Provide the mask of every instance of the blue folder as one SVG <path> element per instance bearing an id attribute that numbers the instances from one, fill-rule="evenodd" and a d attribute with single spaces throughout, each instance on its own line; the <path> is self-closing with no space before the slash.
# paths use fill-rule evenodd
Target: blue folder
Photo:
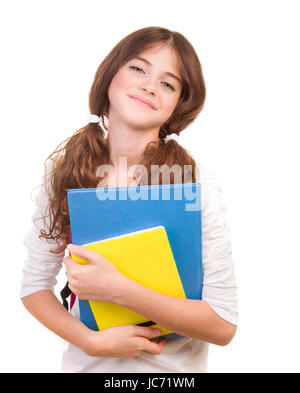
<path id="1" fill-rule="evenodd" d="M 202 283 L 203 279 L 202 264 L 202 237 L 201 214 L 201 183 L 185 183 L 183 184 L 172 184 L 120 187 L 98 188 L 69 189 L 67 194 L 72 238 L 72 244 L 81 245 L 102 240 L 140 230 L 161 225 L 165 227 L 167 234 L 186 297 L 190 299 L 202 299 Z M 80 318 L 90 329 L 99 330 L 88 301 L 79 299 Z M 169 338 L 182 337 L 175 333 L 165 336 Z"/>

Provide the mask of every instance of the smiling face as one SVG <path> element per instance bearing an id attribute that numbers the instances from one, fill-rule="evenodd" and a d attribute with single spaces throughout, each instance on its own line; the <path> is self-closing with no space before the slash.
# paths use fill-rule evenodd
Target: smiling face
<path id="1" fill-rule="evenodd" d="M 156 46 L 142 52 L 121 67 L 112 80 L 108 92 L 108 96 L 110 104 L 109 113 L 109 117 L 116 116 L 133 128 L 138 128 L 157 129 L 169 119 L 178 102 L 181 92 L 180 76 L 177 65 L 177 56 L 171 48 L 159 45 Z"/>

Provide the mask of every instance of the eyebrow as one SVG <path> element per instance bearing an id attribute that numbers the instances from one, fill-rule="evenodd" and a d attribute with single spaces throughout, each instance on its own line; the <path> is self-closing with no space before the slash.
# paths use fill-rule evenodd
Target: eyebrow
<path id="1" fill-rule="evenodd" d="M 181 86 L 181 81 L 179 77 L 174 74 L 170 72 L 165 72 L 165 74 L 177 80 Z M 144 62 L 150 66 L 152 66 L 152 64 L 146 59 L 142 57 L 138 56 L 135 58 Z"/>

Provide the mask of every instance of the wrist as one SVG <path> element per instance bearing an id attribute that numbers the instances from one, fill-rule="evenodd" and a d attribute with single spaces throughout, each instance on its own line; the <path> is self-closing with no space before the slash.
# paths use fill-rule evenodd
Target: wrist
<path id="1" fill-rule="evenodd" d="M 70 341 L 70 343 L 77 347 L 85 353 L 87 354 L 91 351 L 92 347 L 92 336 L 95 332 L 89 328 L 82 322 L 78 319 L 76 318 L 77 327 L 76 330 L 76 337 L 72 337 Z"/>
<path id="2" fill-rule="evenodd" d="M 84 341 L 83 339 L 81 350 L 86 354 L 89 356 L 93 356 L 95 349 L 95 338 L 94 340 L 95 332 L 92 330 L 90 330 L 85 336 Z"/>
<path id="3" fill-rule="evenodd" d="M 88 356 L 101 357 L 105 357 L 107 345 L 107 343 L 104 337 L 103 336 L 103 332 L 105 331 L 96 331 L 90 330 L 86 337 L 85 341 L 84 346 L 82 349 Z"/>
<path id="4" fill-rule="evenodd" d="M 113 299 L 112 300 L 113 303 L 124 306 L 125 302 L 126 294 L 127 294 L 134 283 L 131 279 L 121 273 L 120 272 L 119 279 L 116 283 L 115 289 L 112 292 Z"/>

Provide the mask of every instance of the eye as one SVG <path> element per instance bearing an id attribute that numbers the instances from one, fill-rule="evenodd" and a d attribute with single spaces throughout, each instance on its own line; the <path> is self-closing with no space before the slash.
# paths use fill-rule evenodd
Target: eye
<path id="1" fill-rule="evenodd" d="M 166 87 L 167 87 L 172 90 L 175 91 L 174 87 L 170 84 L 166 82 L 162 82 L 165 83 Z"/>
<path id="2" fill-rule="evenodd" d="M 129 68 L 134 70 L 138 72 L 142 71 L 144 74 L 144 71 L 140 68 L 136 66 L 130 66 Z"/>
<path id="3" fill-rule="evenodd" d="M 129 66 L 129 68 L 139 73 L 145 73 L 140 67 L 134 66 Z M 175 88 L 170 84 L 166 82 L 161 82 L 169 89 L 175 91 Z"/>

